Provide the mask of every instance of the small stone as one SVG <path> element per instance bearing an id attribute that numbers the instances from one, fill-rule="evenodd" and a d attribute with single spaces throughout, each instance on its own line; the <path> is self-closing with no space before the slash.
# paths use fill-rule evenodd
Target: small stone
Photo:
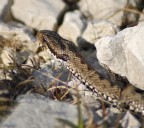
<path id="1" fill-rule="evenodd" d="M 120 120 L 120 122 L 122 126 L 122 127 L 127 128 L 139 128 L 141 125 L 139 121 L 128 111 L 127 111 L 123 118 Z"/>
<path id="2" fill-rule="evenodd" d="M 83 33 L 81 37 L 82 38 L 88 42 L 93 44 L 95 42 L 99 39 L 106 36 L 114 36 L 118 31 L 118 27 L 117 29 L 116 25 L 112 24 L 111 22 L 103 21 L 92 21 L 90 22 L 91 21 L 87 22 L 87 26 Z"/>
<path id="3" fill-rule="evenodd" d="M 71 41 L 77 45 L 77 43 L 76 43 L 79 36 L 81 36 L 82 32 L 84 28 L 84 21 L 82 19 L 82 13 L 81 15 L 80 11 L 76 10 L 72 12 L 67 12 L 64 17 L 64 20 L 61 26 L 59 27 L 58 32 L 63 38 L 67 38 L 66 39 Z"/>
<path id="4" fill-rule="evenodd" d="M 91 17 L 97 20 L 106 20 L 110 21 L 115 24 L 119 26 L 122 24 L 122 19 L 124 12 L 122 9 L 125 8 L 127 1 L 125 0 L 119 0 L 121 1 L 113 0 L 100 0 L 102 1 L 96 0 L 90 0 L 84 1 L 86 0 L 81 0 L 79 3 L 79 7 L 82 12 L 87 16 L 93 16 Z"/>
<path id="5" fill-rule="evenodd" d="M 0 36 L 3 36 L 1 37 L 6 38 L 4 39 L 9 41 L 5 41 L 5 43 L 3 45 L 4 48 L 5 46 L 8 47 L 20 49 L 26 48 L 27 50 L 27 48 L 35 52 L 36 50 L 37 52 L 38 44 L 39 43 L 35 43 L 35 38 L 30 30 L 26 27 L 22 25 L 17 23 L 18 24 L 6 24 L 2 22 L 0 22 Z"/>
<path id="6" fill-rule="evenodd" d="M 38 53 L 39 57 L 43 59 L 45 62 L 49 61 L 54 57 L 50 54 L 52 53 L 48 50 L 43 50 Z"/>
<path id="7" fill-rule="evenodd" d="M 17 26 L 13 25 L 8 25 L 4 23 L 0 22 L 0 58 L 0 62 L 8 66 L 9 64 L 13 62 L 12 58 L 10 57 L 14 57 L 14 58 L 18 64 L 22 64 L 23 62 L 27 60 L 30 55 L 34 55 L 34 52 L 36 52 L 38 48 L 38 44 L 34 42 L 35 39 L 30 30 L 29 31 L 26 27 L 17 24 Z"/>
<path id="8" fill-rule="evenodd" d="M 68 79 L 68 73 L 70 73 L 66 70 L 64 68 L 61 64 L 61 63 L 53 61 L 51 61 L 46 64 L 42 65 L 40 70 L 36 71 L 33 72 L 33 75 L 39 82 L 40 83 L 45 87 L 48 88 L 49 86 L 53 86 L 50 84 L 55 83 L 54 85 L 59 86 L 59 85 L 63 85 L 65 86 Z M 60 82 L 61 81 L 63 82 Z"/>
<path id="9" fill-rule="evenodd" d="M 58 24 L 59 17 L 61 16 L 63 12 L 66 8 L 66 4 L 61 0 L 39 0 L 26 0 L 22 2 L 19 0 L 14 0 L 13 5 L 11 9 L 12 10 L 12 14 L 16 19 L 21 21 L 25 23 L 27 25 L 37 30 L 45 29 L 54 30 L 55 30 Z"/>

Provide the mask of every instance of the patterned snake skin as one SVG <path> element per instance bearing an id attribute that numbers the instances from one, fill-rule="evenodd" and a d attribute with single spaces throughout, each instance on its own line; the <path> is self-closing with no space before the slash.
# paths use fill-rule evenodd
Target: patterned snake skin
<path id="1" fill-rule="evenodd" d="M 126 109 L 136 112 L 140 112 L 143 116 L 144 114 L 144 98 L 142 94 L 135 91 L 134 87 L 129 85 L 123 90 L 122 90 L 116 85 L 111 85 L 111 84 L 108 80 L 104 79 L 101 78 L 98 72 L 89 65 L 79 53 L 75 45 L 71 42 L 62 38 L 60 35 L 53 31 L 45 30 L 40 30 L 42 31 L 38 32 L 37 37 L 38 40 L 42 45 L 47 47 L 54 56 L 64 62 L 64 63 L 70 72 L 78 79 L 89 89 L 94 92 L 95 95 L 101 99 L 102 99 L 110 103 L 119 108 Z"/>

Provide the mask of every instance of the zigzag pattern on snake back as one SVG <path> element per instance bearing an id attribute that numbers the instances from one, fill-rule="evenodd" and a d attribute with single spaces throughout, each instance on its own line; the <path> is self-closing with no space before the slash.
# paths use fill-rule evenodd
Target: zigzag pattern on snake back
<path id="1" fill-rule="evenodd" d="M 39 40 L 41 44 L 47 47 L 54 56 L 64 62 L 64 63 L 72 74 L 78 78 L 87 88 L 94 92 L 94 94 L 100 98 L 105 100 L 111 103 L 119 108 L 132 110 L 133 111 L 142 113 L 144 116 L 144 98 L 142 95 L 135 91 L 133 86 L 131 85 L 130 85 L 123 90 L 122 90 L 116 85 L 111 85 L 111 84 L 108 80 L 104 79 L 101 79 L 100 74 L 87 63 L 84 59 L 79 53 L 75 45 L 71 42 L 67 40 L 62 38 L 60 35 L 53 31 L 45 30 L 41 30 L 37 35 L 38 42 Z"/>

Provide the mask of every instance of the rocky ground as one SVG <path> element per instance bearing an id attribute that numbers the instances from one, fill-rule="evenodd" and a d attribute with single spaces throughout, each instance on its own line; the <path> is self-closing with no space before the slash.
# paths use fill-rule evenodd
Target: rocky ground
<path id="1" fill-rule="evenodd" d="M 38 31 L 43 29 L 56 31 L 63 37 L 73 42 L 90 65 L 94 67 L 102 76 L 113 82 L 117 80 L 123 83 L 129 82 L 134 86 L 144 91 L 144 49 L 144 21 L 143 23 L 144 15 L 143 10 L 144 4 L 142 0 L 116 0 L 35 0 L 0 0 L 0 73 L 0 97 L 4 96 L 5 98 L 0 98 L 0 128 L 84 128 L 82 127 L 90 128 L 103 127 L 107 128 L 111 127 L 116 128 L 140 128 L 144 127 L 143 117 L 136 115 L 134 115 L 128 111 L 126 112 L 121 112 L 117 109 L 112 107 L 106 107 L 102 101 L 98 101 L 92 92 L 88 91 L 78 80 L 74 78 L 64 66 L 51 57 L 47 50 L 43 50 L 36 39 L 36 35 Z"/>

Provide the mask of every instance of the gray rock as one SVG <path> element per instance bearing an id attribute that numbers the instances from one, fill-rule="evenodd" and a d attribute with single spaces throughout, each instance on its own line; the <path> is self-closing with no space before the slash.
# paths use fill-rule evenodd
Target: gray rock
<path id="1" fill-rule="evenodd" d="M 51 55 L 49 50 L 43 50 L 38 53 L 39 57 L 40 57 L 46 62 L 52 59 L 52 55 Z"/>
<path id="2" fill-rule="evenodd" d="M 77 39 L 80 35 L 81 37 L 82 32 L 84 28 L 84 21 L 82 19 L 82 13 L 81 15 L 80 11 L 76 10 L 72 12 L 67 12 L 64 17 L 64 20 L 61 26 L 59 27 L 58 32 L 62 37 L 67 39 L 73 42 L 77 45 Z"/>
<path id="3" fill-rule="evenodd" d="M 49 0 L 40 0 L 42 1 L 34 0 L 26 0 L 22 2 L 18 0 L 14 0 L 14 3 L 11 9 L 12 10 L 12 14 L 16 19 L 21 21 L 25 23 L 27 25 L 38 30 L 45 29 L 55 30 L 57 26 L 60 15 L 62 14 L 66 7 L 66 6 L 62 0 L 53 0 L 55 1 Z"/>
<path id="4" fill-rule="evenodd" d="M 128 80 L 135 86 L 143 90 L 144 90 L 144 83 L 143 85 L 144 77 L 143 78 L 144 70 L 144 46 L 144 38 L 143 34 L 144 30 L 144 24 L 139 24 L 139 25 L 134 27 L 128 28 L 120 32 L 115 36 L 113 37 L 106 37 L 102 38 L 95 43 L 95 45 L 97 49 L 97 56 L 100 62 L 101 63 L 106 65 L 114 72 L 123 76 L 127 77 Z"/>
<path id="5" fill-rule="evenodd" d="M 8 40 L 12 41 L 8 43 L 10 44 L 5 44 L 8 46 L 13 45 L 10 47 L 15 47 L 13 46 L 18 47 L 27 48 L 35 52 L 37 50 L 38 46 L 38 44 L 34 43 L 35 39 L 35 38 L 32 33 L 31 30 L 19 23 L 15 24 L 17 23 L 13 24 L 15 23 L 11 24 L 13 23 L 9 24 L 6 24 L 2 22 L 0 22 L 0 35 L 7 39 Z M 4 43 L 3 45 L 5 45 Z"/>
<path id="6" fill-rule="evenodd" d="M 140 128 L 141 125 L 139 121 L 128 111 L 120 121 L 122 127 L 125 128 Z"/>
<path id="7" fill-rule="evenodd" d="M 63 63 L 56 62 L 53 60 L 51 60 L 51 61 L 43 65 L 42 64 L 42 68 L 40 70 L 36 71 L 33 72 L 33 76 L 38 80 L 36 81 L 40 81 L 38 82 L 44 85 L 44 86 L 48 88 L 53 82 L 58 86 L 61 85 L 66 85 L 67 81 L 68 81 L 68 77 L 69 71 L 64 68 L 62 64 Z"/>
<path id="8" fill-rule="evenodd" d="M 21 64 L 26 61 L 27 61 L 27 60 L 30 56 L 34 56 L 35 54 L 35 53 L 29 50 L 21 50 L 20 52 L 16 52 L 13 48 L 5 48 L 1 51 L 0 58 L 1 59 L 3 64 L 8 66 L 10 63 L 13 63 L 13 61 L 11 57 L 13 57 L 17 63 L 17 64 Z"/>
<path id="9" fill-rule="evenodd" d="M 115 26 L 117 25 L 112 24 L 111 22 L 103 21 L 98 21 L 94 20 L 96 21 L 87 22 L 87 24 L 86 28 L 83 33 L 81 37 L 82 38 L 88 42 L 93 44 L 97 40 L 103 37 L 108 36 L 114 36 L 118 31 L 119 29 Z"/>
<path id="10" fill-rule="evenodd" d="M 34 54 L 38 48 L 38 43 L 35 43 L 34 41 L 35 39 L 31 31 L 27 28 L 26 27 L 19 24 L 15 25 L 14 24 L 8 25 L 4 23 L 0 22 L 0 46 L 1 44 L 0 52 L 0 56 L 3 64 L 4 63 L 5 65 L 9 65 L 9 63 L 13 62 L 11 58 L 12 57 L 15 57 L 16 61 L 20 64 L 24 62 L 31 54 Z M 18 53 L 15 49 L 19 50 L 19 52 Z M 11 54 L 11 57 L 10 56 Z"/>
<path id="11" fill-rule="evenodd" d="M 84 1 L 86 0 L 81 0 L 79 3 L 80 10 L 87 16 L 91 15 L 94 19 L 99 20 L 106 20 L 110 21 L 115 24 L 119 26 L 120 26 L 122 22 L 122 18 L 124 11 L 122 10 L 121 9 L 125 7 L 127 2 L 126 0 L 117 1 L 115 0 L 100 0 L 102 1 L 96 0 L 90 0 Z"/>
<path id="12" fill-rule="evenodd" d="M 71 128 L 64 124 L 62 122 L 58 121 L 58 119 L 62 119 L 67 120 L 75 124 L 77 124 L 78 119 L 77 106 L 66 103 L 61 102 L 52 100 L 50 99 L 39 95 L 29 94 L 30 95 L 25 95 L 18 98 L 18 105 L 9 117 L 1 124 L 1 128 L 10 128 L 8 127 L 15 128 L 27 128 L 25 127 L 32 128 L 61 128 L 59 127 L 67 128 Z M 84 119 L 86 119 L 86 116 L 84 116 Z"/>

